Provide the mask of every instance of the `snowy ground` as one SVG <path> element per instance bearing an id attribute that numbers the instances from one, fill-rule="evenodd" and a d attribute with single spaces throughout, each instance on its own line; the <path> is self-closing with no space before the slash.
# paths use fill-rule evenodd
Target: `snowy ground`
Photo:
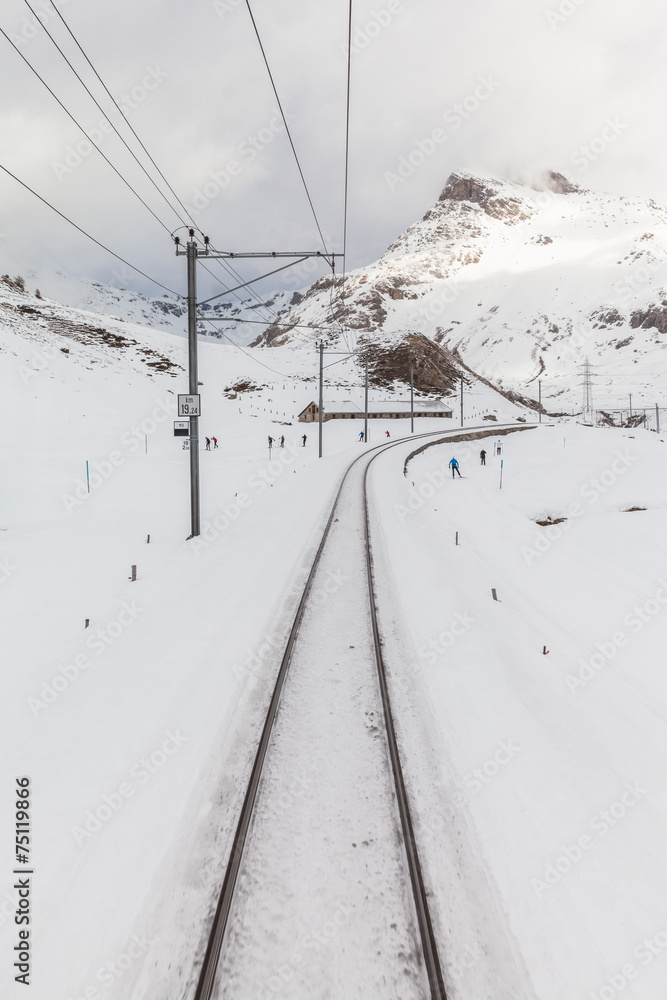
<path id="1" fill-rule="evenodd" d="M 667 866 L 664 861 L 664 836 L 667 825 L 667 680 L 664 670 L 667 599 L 664 523 L 667 510 L 666 445 L 654 434 L 556 426 L 502 438 L 503 488 L 499 490 L 499 463 L 489 441 L 486 469 L 479 466 L 479 445 L 431 448 L 410 464 L 407 478 L 398 485 L 393 455 L 378 460 L 374 482 L 386 558 L 380 605 L 393 642 L 394 688 L 404 740 L 404 753 L 418 808 L 423 849 L 435 888 L 453 998 L 624 998 L 660 1000 L 667 977 Z M 453 452 L 463 459 L 463 481 L 439 475 Z M 539 527 L 535 519 L 566 517 L 558 526 Z M 402 611 L 399 625 L 391 616 L 392 603 Z"/>
<path id="2" fill-rule="evenodd" d="M 14 926 L 12 792 L 16 775 L 30 774 L 34 787 L 33 1000 L 182 1000 L 196 975 L 193 959 L 218 887 L 256 736 L 291 614 L 339 477 L 359 449 L 356 424 L 325 424 L 325 460 L 316 460 L 316 431 L 292 422 L 315 393 L 316 356 L 306 349 L 239 354 L 218 344 L 202 344 L 203 434 L 216 433 L 221 447 L 202 457 L 202 543 L 189 544 L 187 458 L 171 429 L 183 377 L 148 371 L 138 354 L 89 345 L 2 318 L 1 385 L 6 415 L 0 488 L 0 618 L 7 669 L 2 672 L 2 785 L 9 807 L 0 811 L 0 980 L 2 996 L 23 996 L 13 977 Z M 667 920 L 661 834 L 665 827 L 665 683 L 662 678 L 664 545 L 658 528 L 666 506 L 663 445 L 656 435 L 558 426 L 505 437 L 503 492 L 491 446 L 486 470 L 476 465 L 477 444 L 457 447 L 466 480 L 428 480 L 450 457 L 447 448 L 428 449 L 402 476 L 403 445 L 376 462 L 374 478 L 385 626 L 393 644 L 397 716 L 454 999 L 608 997 L 608 978 L 633 1000 L 662 1000 Z M 119 328 L 182 366 L 184 341 L 122 324 Z M 512 421 L 520 411 L 482 389 L 470 402 L 470 415 L 491 408 Z M 248 375 L 262 387 L 250 396 L 226 399 L 223 388 Z M 266 434 L 286 435 L 286 449 L 268 465 Z M 533 523 L 549 515 L 569 520 L 549 529 Z M 392 439 L 408 431 L 407 421 L 390 421 Z M 93 489 L 85 493 L 85 460 L 90 461 Z M 386 426 L 378 420 L 372 438 L 380 442 Z"/>

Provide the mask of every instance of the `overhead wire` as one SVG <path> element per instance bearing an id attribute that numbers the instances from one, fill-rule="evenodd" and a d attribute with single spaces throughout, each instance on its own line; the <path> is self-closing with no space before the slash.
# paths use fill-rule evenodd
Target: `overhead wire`
<path id="1" fill-rule="evenodd" d="M 127 187 L 144 206 L 159 224 L 170 234 L 171 230 L 159 217 L 94 141 L 88 133 L 60 99 L 5 31 L 0 26 L 0 32 L 50 94 L 91 144 L 91 147 L 97 151 Z"/>
<path id="2" fill-rule="evenodd" d="M 160 282 L 116 253 L 77 224 L 8 169 L 0 163 L 0 169 L 32 194 L 74 228 L 91 241 L 131 269 L 156 285 L 179 298 L 186 298 L 178 292 Z"/>
<path id="3" fill-rule="evenodd" d="M 273 76 L 249 0 L 246 0 L 246 4 L 261 52 L 270 80 L 287 135 L 313 216 L 323 246 L 326 252 L 329 253 L 305 178 L 286 118 Z"/>

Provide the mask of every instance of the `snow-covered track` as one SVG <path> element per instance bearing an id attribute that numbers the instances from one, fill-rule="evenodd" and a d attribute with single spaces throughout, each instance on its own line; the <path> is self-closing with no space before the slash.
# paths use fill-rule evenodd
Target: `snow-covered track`
<path id="1" fill-rule="evenodd" d="M 414 925 L 415 919 L 419 934 L 413 934 L 415 949 L 421 952 L 431 1000 L 446 1000 L 446 993 L 429 906 L 427 890 L 424 882 L 410 810 L 409 800 L 403 777 L 391 706 L 374 590 L 372 552 L 368 495 L 368 474 L 373 461 L 386 450 L 421 439 L 440 437 L 444 441 L 469 433 L 479 428 L 467 428 L 446 432 L 440 431 L 421 434 L 383 444 L 365 452 L 351 463 L 342 479 L 336 495 L 295 614 L 263 726 L 231 849 L 230 856 L 212 925 L 194 1000 L 215 1000 L 223 994 L 219 992 L 221 984 L 215 982 L 225 974 L 217 972 L 224 940 L 231 936 L 235 921 L 229 918 L 236 897 L 246 851 L 250 839 L 248 835 L 254 822 L 256 826 L 260 825 L 256 819 L 256 805 L 264 796 L 258 796 L 259 789 L 269 767 L 269 763 L 275 752 L 269 755 L 268 751 L 271 744 L 276 722 L 286 688 L 286 682 L 295 654 L 295 648 L 302 632 L 303 618 L 309 615 L 308 634 L 303 640 L 307 654 L 301 650 L 299 660 L 308 667 L 307 673 L 313 675 L 316 670 L 317 651 L 322 652 L 322 647 L 313 642 L 311 634 L 313 630 L 313 619 L 317 622 L 324 617 L 324 611 L 317 609 L 313 596 L 321 593 L 321 589 L 314 590 L 315 578 L 324 571 L 322 564 L 331 561 L 331 549 L 339 551 L 335 544 L 327 546 L 336 530 L 355 548 L 359 578 L 366 578 L 365 594 L 361 591 L 353 596 L 352 605 L 356 610 L 360 602 L 367 602 L 365 610 L 350 627 L 350 635 L 347 634 L 348 618 L 341 618 L 337 622 L 345 621 L 345 629 L 337 629 L 341 634 L 345 633 L 344 638 L 338 637 L 338 650 L 334 655 L 345 655 L 345 649 L 355 650 L 355 645 L 347 645 L 356 627 L 358 636 L 365 632 L 363 639 L 364 649 L 360 648 L 360 640 L 355 638 L 356 652 L 348 655 L 357 657 L 356 664 L 361 658 L 366 665 L 374 658 L 384 724 L 383 729 L 386 745 L 380 756 L 386 761 L 388 751 L 392 779 L 387 779 L 384 798 L 394 797 L 396 804 L 391 803 L 383 806 L 387 823 L 393 829 L 386 836 L 385 850 L 393 849 L 393 861 L 388 862 L 387 867 L 399 881 L 403 879 L 406 883 L 406 910 L 410 910 L 405 925 Z M 421 999 L 424 995 L 421 962 L 414 954 L 410 954 L 404 965 L 410 965 L 410 974 L 414 978 L 411 986 L 414 991 L 411 995 Z M 355 527 L 352 531 L 349 524 L 345 527 L 338 525 L 339 516 L 344 519 L 345 508 L 348 512 L 355 508 Z M 367 677 L 363 682 L 367 687 L 360 704 L 371 706 L 368 693 L 369 685 L 374 688 L 373 695 L 377 701 L 377 682 L 370 685 Z M 265 861 L 263 865 L 258 865 L 259 870 L 274 877 L 276 865 Z M 285 754 L 285 767 L 294 767 L 294 758 L 289 752 Z M 354 757 L 353 771 L 363 769 L 360 757 Z M 312 712 L 310 695 L 305 698 L 301 695 L 302 703 L 309 706 L 308 711 Z M 358 550 L 355 531 L 363 543 L 363 555 Z M 354 671 L 342 669 L 348 686 L 352 683 L 348 677 Z M 299 743 L 302 747 L 308 742 L 299 729 Z M 270 831 L 274 824 L 270 818 L 265 824 L 265 830 Z M 364 753 L 363 744 L 355 743 L 357 753 Z M 369 779 L 367 774 L 364 779 L 359 779 L 362 788 L 367 789 L 364 781 Z M 262 835 L 256 830 L 252 838 L 253 843 Z M 378 727 L 369 724 L 370 728 L 379 736 Z M 409 890 L 405 878 L 406 867 L 409 874 Z M 288 835 L 284 842 L 293 848 Z M 372 723 L 373 711 L 367 711 Z M 312 811 L 316 811 L 315 805 L 308 803 Z M 349 715 L 352 704 L 344 710 Z M 255 886 L 262 876 L 255 876 Z M 345 666 L 355 665 L 346 660 Z M 327 558 L 323 558 L 326 548 L 328 552 Z M 396 846 L 398 838 L 403 846 Z M 491 434 L 497 429 L 486 429 Z M 313 892 L 317 892 L 317 886 L 313 885 Z M 399 817 L 395 816 L 397 804 Z M 315 689 L 321 682 L 315 681 Z M 348 693 L 353 690 L 353 686 L 348 688 Z M 333 847 L 330 841 L 327 848 Z M 359 463 L 365 463 L 358 469 Z M 400 898 L 397 905 L 400 910 Z M 368 672 L 370 678 L 372 671 Z"/>

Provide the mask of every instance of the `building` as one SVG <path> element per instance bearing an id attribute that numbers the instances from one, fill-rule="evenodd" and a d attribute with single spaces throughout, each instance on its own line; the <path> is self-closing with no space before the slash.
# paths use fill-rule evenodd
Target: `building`
<path id="1" fill-rule="evenodd" d="M 368 419 L 402 419 L 409 418 L 411 414 L 410 402 L 387 401 L 387 402 L 369 404 Z M 350 401 L 331 403 L 329 407 L 324 409 L 323 420 L 340 419 L 365 419 L 364 404 L 359 405 Z M 414 405 L 414 418 L 452 418 L 453 413 L 442 400 L 422 400 Z M 317 403 L 311 402 L 301 412 L 298 418 L 300 422 L 313 422 L 319 420 L 319 408 Z"/>

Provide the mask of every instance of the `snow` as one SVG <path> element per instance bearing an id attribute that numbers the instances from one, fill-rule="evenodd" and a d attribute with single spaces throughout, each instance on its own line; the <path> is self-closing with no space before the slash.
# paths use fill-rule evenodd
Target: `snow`
<path id="1" fill-rule="evenodd" d="M 318 358 L 308 344 L 242 353 L 218 343 L 200 343 L 204 435 L 216 433 L 219 449 L 202 453 L 202 538 L 189 542 L 187 454 L 172 431 L 176 392 L 184 387 L 185 341 L 180 337 L 2 290 L 0 302 L 1 389 L 5 406 L 0 493 L 0 611 L 5 669 L 1 674 L 3 793 L 10 805 L 17 775 L 31 775 L 34 795 L 33 986 L 34 1000 L 178 1000 L 191 996 L 253 754 L 291 619 L 340 478 L 360 450 L 355 422 L 326 422 L 324 460 L 317 460 L 317 426 L 293 421 L 314 395 Z M 478 381 L 469 389 L 467 425 L 486 429 L 487 467 L 478 466 L 479 441 L 431 447 L 402 468 L 414 440 L 387 451 L 372 466 L 373 539 L 379 603 L 402 758 L 452 1000 L 556 1000 L 577 995 L 655 1000 L 663 994 L 667 879 L 664 862 L 667 683 L 664 678 L 665 443 L 655 432 L 583 428 L 569 422 L 502 436 L 503 488 L 485 410 L 514 425 L 521 410 Z M 325 619 L 305 623 L 305 636 L 325 649 L 311 674 L 304 654 L 279 718 L 277 749 L 257 823 L 262 849 L 250 857 L 238 906 L 254 931 L 222 959 L 243 996 L 248 975 L 271 996 L 412 996 L 419 981 L 414 960 L 396 985 L 414 931 L 398 873 L 400 854 L 387 836 L 384 765 L 365 712 L 377 712 L 364 647 L 350 660 L 346 629 L 359 626 L 356 583 L 326 606 Z M 0 990 L 10 999 L 24 995 L 13 979 L 13 821 L 9 804 L 0 819 Z M 290 932 L 316 931 L 342 912 L 347 923 L 285 987 L 272 978 Z M 325 393 L 329 403 L 358 392 L 360 371 L 346 361 Z M 338 530 L 326 572 L 356 558 L 354 523 Z M 372 443 L 409 434 L 409 420 L 371 421 Z M 320 765 L 342 797 L 298 793 Z M 357 774 L 368 792 L 370 813 L 356 793 L 347 830 L 341 804 L 351 803 L 348 776 Z M 308 865 L 300 875 L 292 844 L 310 834 L 329 854 L 300 852 Z M 383 846 L 364 856 L 348 844 L 366 830 Z M 81 332 L 92 324 L 127 338 L 120 346 Z M 271 893 L 253 897 L 248 886 L 269 869 Z M 416 431 L 456 431 L 455 421 L 428 419 Z M 312 705 L 308 740 L 299 741 L 298 713 Z M 452 482 L 446 464 L 455 453 L 466 478 Z M 286 447 L 268 455 L 265 439 L 285 433 Z M 343 731 L 349 750 L 338 759 L 332 733 Z M 252 392 L 225 392 L 240 379 L 255 381 Z M 156 352 L 167 367 L 151 368 L 142 347 Z M 91 494 L 85 488 L 86 459 L 93 474 Z M 542 528 L 535 521 L 562 517 L 562 523 Z"/>

